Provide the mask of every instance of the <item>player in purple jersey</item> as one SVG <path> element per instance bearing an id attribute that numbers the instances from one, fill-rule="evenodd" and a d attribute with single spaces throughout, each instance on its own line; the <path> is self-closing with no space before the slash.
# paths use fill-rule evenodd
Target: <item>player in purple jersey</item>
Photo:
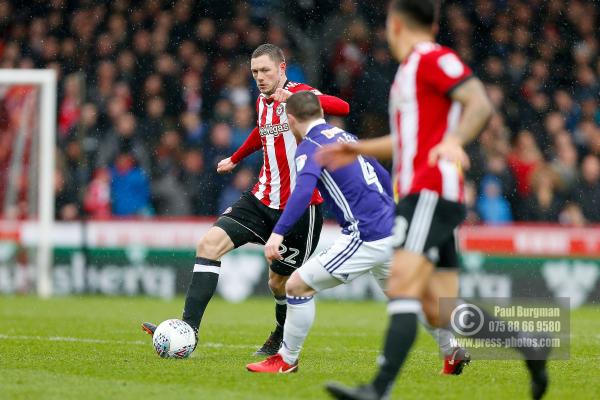
<path id="1" fill-rule="evenodd" d="M 295 157 L 297 174 L 296 186 L 265 247 L 265 256 L 271 262 L 281 258 L 280 249 L 284 236 L 291 230 L 308 206 L 316 186 L 333 211 L 338 222 L 342 228 L 342 234 L 328 250 L 311 259 L 292 274 L 286 286 L 288 308 L 284 331 L 283 345 L 277 354 L 257 363 L 250 364 L 246 367 L 250 372 L 288 373 L 297 371 L 299 353 L 314 320 L 315 308 L 313 297 L 317 292 L 349 282 L 365 273 L 371 273 L 383 290 L 388 277 L 392 252 L 392 233 L 394 218 L 394 203 L 389 174 L 378 162 L 372 159 L 360 157 L 354 162 L 333 172 L 328 171 L 316 163 L 314 155 L 321 146 L 336 142 L 353 142 L 357 140 L 355 136 L 326 123 L 318 99 L 313 93 L 307 91 L 297 93 L 290 97 L 286 105 L 290 126 L 299 143 Z M 449 331 L 429 330 L 440 346 L 452 348 L 453 337 Z"/>

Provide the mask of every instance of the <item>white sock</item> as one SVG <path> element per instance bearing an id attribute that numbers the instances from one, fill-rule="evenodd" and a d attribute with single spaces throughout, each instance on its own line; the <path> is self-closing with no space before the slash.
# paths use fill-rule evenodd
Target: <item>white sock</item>
<path id="1" fill-rule="evenodd" d="M 297 361 L 304 342 L 314 321 L 315 315 L 315 304 L 313 296 L 302 297 L 298 296 L 287 296 L 287 313 L 284 327 L 283 344 L 279 352 L 285 362 L 291 365 Z"/>
<path id="2" fill-rule="evenodd" d="M 429 324 L 426 318 L 423 314 L 419 314 L 419 319 L 422 325 L 438 344 L 440 350 L 444 356 L 448 356 L 452 354 L 452 349 L 457 346 L 457 342 L 452 332 L 447 329 L 441 328 L 435 328 L 430 325 Z"/>

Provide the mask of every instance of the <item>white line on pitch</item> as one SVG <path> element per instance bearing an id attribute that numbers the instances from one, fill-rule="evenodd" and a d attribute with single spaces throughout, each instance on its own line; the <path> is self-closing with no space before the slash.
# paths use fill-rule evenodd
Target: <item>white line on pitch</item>
<path id="1" fill-rule="evenodd" d="M 100 344 L 142 345 L 147 346 L 151 345 L 150 340 L 146 341 L 140 340 L 113 340 L 105 339 L 83 338 L 72 337 L 52 336 L 45 337 L 41 336 L 12 335 L 2 334 L 0 333 L 0 340 L 34 341 L 65 342 Z M 201 342 L 199 346 L 207 348 L 220 348 L 243 349 L 256 349 L 257 345 L 228 344 L 213 342 Z M 318 351 L 327 352 L 334 352 L 339 351 L 329 347 L 321 347 Z M 376 353 L 380 350 L 372 349 L 362 349 L 357 352 L 364 353 Z M 345 349 L 344 352 L 352 351 L 354 350 Z"/>
<path id="2" fill-rule="evenodd" d="M 34 340 L 40 341 L 63 342 L 90 343 L 97 344 L 112 344 L 135 345 L 150 345 L 150 341 L 135 340 L 131 341 L 123 340 L 110 340 L 104 339 L 82 338 L 71 337 L 51 336 L 47 337 L 41 336 L 36 336 L 14 335 L 0 334 L 0 340 L 17 340 L 21 341 Z M 237 345 L 209 342 L 200 343 L 200 347 L 217 348 L 233 348 L 254 349 L 256 346 L 248 345 Z"/>

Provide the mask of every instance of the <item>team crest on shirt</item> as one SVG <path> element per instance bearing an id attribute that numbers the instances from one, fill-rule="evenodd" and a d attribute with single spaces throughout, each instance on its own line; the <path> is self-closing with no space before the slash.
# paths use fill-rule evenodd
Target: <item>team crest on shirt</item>
<path id="1" fill-rule="evenodd" d="M 302 170 L 305 165 L 307 159 L 307 155 L 305 154 L 303 154 L 298 157 L 297 157 L 295 161 L 296 163 L 296 168 L 297 172 L 300 172 Z"/>
<path id="2" fill-rule="evenodd" d="M 281 103 L 277 106 L 276 110 L 276 114 L 277 116 L 281 116 L 285 110 L 285 107 L 283 103 Z"/>
<path id="3" fill-rule="evenodd" d="M 456 78 L 460 77 L 463 73 L 464 69 L 463 65 L 456 55 L 451 53 L 441 56 L 438 60 L 438 65 L 448 77 L 452 78 Z"/>

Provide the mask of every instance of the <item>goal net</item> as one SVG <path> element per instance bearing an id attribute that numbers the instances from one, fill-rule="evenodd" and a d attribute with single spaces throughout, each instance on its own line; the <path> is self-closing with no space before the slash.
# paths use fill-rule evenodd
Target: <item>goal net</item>
<path id="1" fill-rule="evenodd" d="M 52 285 L 51 274 L 53 255 L 52 242 L 52 228 L 54 220 L 54 185 L 56 125 L 56 76 L 54 70 L 22 70 L 0 69 L 0 289 L 9 282 L 18 282 L 17 292 L 35 290 L 42 298 L 52 295 Z M 24 242 L 22 235 L 24 224 L 28 227 L 30 240 Z M 20 275 L 23 279 L 14 278 Z"/>

